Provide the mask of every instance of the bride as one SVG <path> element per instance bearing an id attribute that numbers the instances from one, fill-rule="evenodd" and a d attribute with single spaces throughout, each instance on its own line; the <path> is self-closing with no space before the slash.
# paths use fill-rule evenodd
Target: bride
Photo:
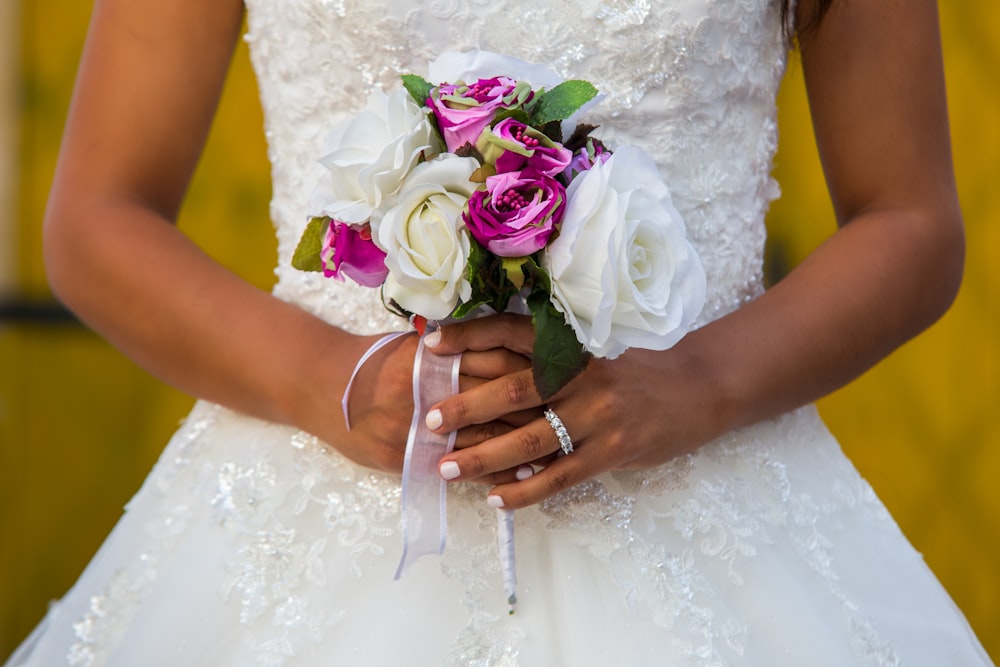
<path id="1" fill-rule="evenodd" d="M 964 241 L 951 164 L 935 3 L 747 0 L 621 2 L 257 0 L 176 1 L 99 0 L 95 9 L 47 214 L 44 243 L 51 285 L 81 318 L 161 379 L 202 398 L 82 577 L 6 664 L 13 665 L 823 665 L 987 665 L 991 662 L 948 597 L 820 422 L 809 403 L 853 379 L 940 316 L 952 302 L 961 277 Z M 376 291 L 300 273 L 290 267 L 328 129 L 361 107 L 371 89 L 397 87 L 400 73 L 421 72 L 444 52 L 484 49 L 547 65 L 564 77 L 592 80 L 605 98 L 590 114 L 608 145 L 638 144 L 653 154 L 706 269 L 707 301 L 693 331 L 668 351 L 630 350 L 615 360 L 596 359 L 562 391 L 543 403 L 532 382 L 527 357 L 535 334 L 528 319 L 506 314 L 443 327 L 437 335 L 398 337 L 361 364 L 351 390 L 349 431 L 338 405 L 358 361 L 382 333 L 408 326 L 384 310 Z M 272 211 L 279 240 L 278 284 L 271 295 L 256 290 L 213 263 L 172 225 L 209 127 L 244 11 L 265 111 L 274 185 Z M 803 58 L 816 134 L 840 229 L 785 280 L 765 291 L 761 279 L 764 211 L 777 191 L 768 174 L 775 144 L 774 101 L 793 28 Z M 436 433 L 457 432 L 455 449 L 437 463 L 448 486 L 448 546 L 441 559 L 423 559 L 393 582 L 400 541 L 400 477 L 413 406 L 411 376 L 418 345 L 429 355 L 462 353 L 460 391 L 419 416 Z M 496 553 L 495 507 L 516 510 L 519 610 L 508 617 Z M 570 435 L 561 436 L 542 412 L 556 415 Z"/>

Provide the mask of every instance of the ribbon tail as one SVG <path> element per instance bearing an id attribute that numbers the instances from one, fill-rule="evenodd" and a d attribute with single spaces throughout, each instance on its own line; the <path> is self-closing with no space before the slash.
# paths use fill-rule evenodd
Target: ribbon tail
<path id="1" fill-rule="evenodd" d="M 437 355 L 425 351 L 422 335 L 414 360 L 413 381 L 414 409 L 407 440 L 402 478 L 401 524 L 403 536 L 403 552 L 394 578 L 398 580 L 409 566 L 423 555 L 443 553 L 447 537 L 446 482 L 439 476 L 438 465 L 441 458 L 453 449 L 457 433 L 437 434 L 426 427 L 424 418 L 430 406 L 458 392 L 458 380 L 461 355 Z"/>

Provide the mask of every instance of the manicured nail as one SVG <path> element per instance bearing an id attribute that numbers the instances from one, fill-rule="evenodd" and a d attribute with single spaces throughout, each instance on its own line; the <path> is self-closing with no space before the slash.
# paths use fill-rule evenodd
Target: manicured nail
<path id="1" fill-rule="evenodd" d="M 429 333 L 424 336 L 423 341 L 424 345 L 429 348 L 434 348 L 438 346 L 441 341 L 441 335 L 440 331 L 434 331 Z"/>
<path id="2" fill-rule="evenodd" d="M 487 503 L 490 507 L 494 508 L 499 509 L 504 507 L 504 501 L 500 496 L 496 495 L 489 495 L 487 498 Z"/>
<path id="3" fill-rule="evenodd" d="M 532 466 L 524 464 L 518 467 L 515 474 L 517 480 L 522 481 L 528 479 L 534 475 L 534 471 Z"/>
<path id="4" fill-rule="evenodd" d="M 440 464 L 439 471 L 441 477 L 446 480 L 453 480 L 460 476 L 460 470 L 456 461 L 447 461 Z"/>
<path id="5" fill-rule="evenodd" d="M 435 430 L 441 426 L 443 422 L 442 414 L 437 408 L 427 413 L 425 419 L 425 423 L 428 429 Z"/>

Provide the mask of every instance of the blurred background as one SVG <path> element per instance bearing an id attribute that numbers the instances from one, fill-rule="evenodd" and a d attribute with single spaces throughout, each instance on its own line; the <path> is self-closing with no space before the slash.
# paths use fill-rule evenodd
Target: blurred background
<path id="1" fill-rule="evenodd" d="M 193 400 L 157 382 L 65 313 L 54 301 L 46 283 L 41 247 L 40 224 L 91 4 L 89 0 L 0 0 L 0 658 L 4 658 L 41 618 L 49 601 L 66 591 L 106 535 Z M 968 232 L 967 276 L 956 304 L 938 324 L 852 385 L 822 401 L 819 408 L 846 449 L 962 609 L 995 661 L 1000 657 L 1000 393 L 1000 189 L 994 180 L 1000 177 L 1000 3 L 956 2 L 941 4 L 956 169 Z M 270 287 L 276 250 L 268 218 L 269 185 L 261 115 L 245 48 L 241 45 L 206 154 L 193 183 L 180 225 L 217 259 L 258 286 Z M 816 155 L 798 65 L 793 56 L 780 99 L 782 137 L 775 170 L 785 195 L 770 211 L 769 273 L 781 276 L 835 229 Z"/>

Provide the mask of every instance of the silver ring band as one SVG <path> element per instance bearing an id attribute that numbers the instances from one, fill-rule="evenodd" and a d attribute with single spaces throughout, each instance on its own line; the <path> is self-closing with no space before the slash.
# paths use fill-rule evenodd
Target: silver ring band
<path id="1" fill-rule="evenodd" d="M 546 409 L 544 413 L 545 418 L 555 433 L 559 441 L 560 446 L 564 455 L 572 453 L 574 449 L 572 441 L 569 434 L 562 421 L 552 409 Z"/>

